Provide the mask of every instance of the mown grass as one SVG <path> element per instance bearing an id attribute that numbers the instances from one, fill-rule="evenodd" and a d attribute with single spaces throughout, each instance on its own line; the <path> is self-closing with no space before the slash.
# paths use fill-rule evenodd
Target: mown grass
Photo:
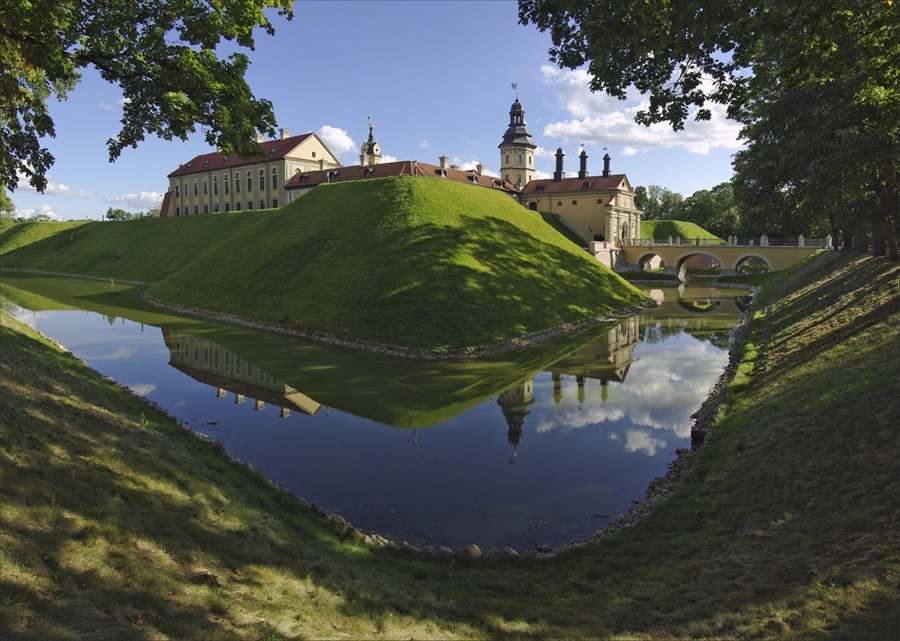
<path id="1" fill-rule="evenodd" d="M 485 345 L 588 318 L 643 302 L 642 293 L 593 259 L 535 212 L 527 211 L 502 193 L 439 180 L 405 177 L 324 185 L 280 210 L 84 224 L 69 232 L 54 232 L 41 239 L 34 236 L 51 228 L 29 227 L 0 234 L 3 267 L 81 274 L 105 279 L 155 282 L 149 294 L 165 302 L 243 317 L 283 328 L 320 332 L 392 345 L 436 349 Z M 27 245 L 20 240 L 25 231 L 32 235 Z"/>
<path id="2" fill-rule="evenodd" d="M 641 221 L 641 237 L 648 239 L 666 240 L 670 238 L 674 240 L 679 238 L 684 241 L 694 242 L 698 237 L 702 240 L 711 240 L 720 241 L 721 239 L 698 225 L 691 222 L 672 220 Z"/>
<path id="3" fill-rule="evenodd" d="M 897 474 L 900 331 L 900 268 L 894 263 L 830 252 L 764 282 L 745 358 L 719 421 L 678 490 L 636 526 L 549 559 L 521 562 L 451 562 L 347 542 L 252 472 L 226 462 L 215 446 L 190 438 L 168 420 L 4 316 L 0 346 L 0 494 L 0 625 L 10 639 L 100 638 L 257 639 L 322 638 L 391 638 L 844 639 L 892 639 L 900 635 L 900 478 Z"/>

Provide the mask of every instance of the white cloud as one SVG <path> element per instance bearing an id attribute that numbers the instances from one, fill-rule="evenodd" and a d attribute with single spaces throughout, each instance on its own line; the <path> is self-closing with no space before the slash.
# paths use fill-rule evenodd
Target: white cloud
<path id="1" fill-rule="evenodd" d="M 158 192 L 151 192 L 143 191 L 135 194 L 129 194 L 101 197 L 107 202 L 124 206 L 133 209 L 142 210 L 146 210 L 160 206 L 163 198 L 163 194 Z"/>
<path id="2" fill-rule="evenodd" d="M 655 456 L 658 450 L 666 446 L 666 442 L 661 439 L 653 437 L 650 433 L 642 430 L 626 430 L 624 449 L 629 452 L 643 452 L 649 456 Z"/>
<path id="3" fill-rule="evenodd" d="M 98 104 L 98 107 L 102 110 L 107 111 L 111 111 L 113 110 L 113 106 L 107 103 L 102 102 Z"/>
<path id="4" fill-rule="evenodd" d="M 397 157 L 389 155 L 384 155 L 383 154 L 381 163 L 386 163 L 395 162 L 399 160 Z"/>
<path id="5" fill-rule="evenodd" d="M 76 197 L 91 198 L 95 197 L 93 193 L 88 190 L 72 190 L 69 186 L 62 183 L 57 183 L 51 175 L 46 174 L 47 185 L 43 195 L 50 195 L 68 197 Z M 37 193 L 36 189 L 30 185 L 26 177 L 21 172 L 18 176 L 17 190 L 27 191 Z"/>
<path id="6" fill-rule="evenodd" d="M 338 156 L 356 149 L 356 145 L 350 137 L 346 130 L 326 125 L 324 125 L 316 131 L 317 134 L 334 154 Z"/>
<path id="7" fill-rule="evenodd" d="M 114 351 L 111 356 L 111 360 L 129 359 L 133 357 L 137 350 L 133 347 L 119 346 Z"/>
<path id="8" fill-rule="evenodd" d="M 17 218 L 31 218 L 37 215 L 45 216 L 53 220 L 63 220 L 63 218 L 54 212 L 52 206 L 48 204 L 42 204 L 37 209 L 27 208 L 15 209 L 14 213 Z"/>
<path id="9" fill-rule="evenodd" d="M 649 100 L 632 91 L 625 101 L 589 91 L 589 74 L 583 70 L 562 70 L 545 64 L 541 70 L 543 84 L 555 86 L 559 106 L 569 114 L 570 119 L 546 124 L 542 132 L 545 136 L 602 146 L 617 146 L 625 156 L 659 147 L 683 149 L 691 153 L 704 154 L 715 148 L 736 149 L 742 145 L 738 139 L 740 125 L 725 118 L 725 109 L 720 105 L 711 105 L 712 120 L 704 122 L 688 120 L 683 131 L 676 132 L 667 124 L 661 123 L 646 127 L 634 122 L 635 114 L 649 106 Z"/>
<path id="10" fill-rule="evenodd" d="M 424 139 L 420 141 L 419 146 L 421 148 L 425 148 L 429 147 L 429 141 Z"/>

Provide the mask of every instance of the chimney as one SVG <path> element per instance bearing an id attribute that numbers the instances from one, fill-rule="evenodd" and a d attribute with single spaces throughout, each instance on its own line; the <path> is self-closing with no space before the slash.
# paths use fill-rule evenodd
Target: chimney
<path id="1" fill-rule="evenodd" d="M 475 168 L 475 170 L 476 174 L 480 176 L 483 175 L 484 168 L 484 164 L 478 163 Z"/>
<path id="2" fill-rule="evenodd" d="M 604 161 L 604 169 L 602 175 L 604 177 L 610 177 L 610 158 L 609 153 L 605 154 L 603 159 Z"/>
<path id="3" fill-rule="evenodd" d="M 443 155 L 439 157 L 440 168 L 445 170 L 446 168 L 447 170 L 447 165 L 448 157 L 445 155 Z"/>
<path id="4" fill-rule="evenodd" d="M 285 128 L 281 128 L 280 131 L 280 136 L 282 140 L 290 137 L 291 133 L 290 129 Z"/>
<path id="5" fill-rule="evenodd" d="M 581 180 L 587 178 L 587 159 L 588 157 L 585 150 L 582 150 L 580 157 L 580 170 L 578 176 Z"/>
<path id="6" fill-rule="evenodd" d="M 326 159 L 324 158 L 320 158 L 322 159 L 319 159 L 320 170 L 324 170 L 325 169 L 325 165 Z"/>
<path id="7" fill-rule="evenodd" d="M 264 133 L 258 132 L 256 137 L 257 143 L 261 143 L 265 142 L 265 138 L 263 134 Z"/>
<path id="8" fill-rule="evenodd" d="M 553 180 L 557 182 L 562 180 L 564 176 L 563 165 L 564 154 L 561 147 L 559 147 L 556 152 L 556 169 Z"/>

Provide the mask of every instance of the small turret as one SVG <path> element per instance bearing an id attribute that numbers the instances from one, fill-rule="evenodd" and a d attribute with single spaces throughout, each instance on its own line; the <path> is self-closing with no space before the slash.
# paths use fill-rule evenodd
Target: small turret
<path id="1" fill-rule="evenodd" d="M 587 178 L 587 159 L 588 157 L 585 150 L 582 150 L 580 157 L 580 168 L 578 176 L 581 180 Z"/>
<path id="2" fill-rule="evenodd" d="M 563 164 L 564 158 L 564 153 L 561 147 L 559 147 L 556 152 L 556 169 L 553 180 L 557 182 L 561 181 L 564 176 Z"/>
<path id="3" fill-rule="evenodd" d="M 610 161 L 611 159 L 608 153 L 606 153 L 603 158 L 604 162 L 604 167 L 602 175 L 604 177 L 610 177 Z"/>

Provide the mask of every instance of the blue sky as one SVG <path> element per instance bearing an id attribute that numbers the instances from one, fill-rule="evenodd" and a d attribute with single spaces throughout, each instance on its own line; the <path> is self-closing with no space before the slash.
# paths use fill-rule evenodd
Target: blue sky
<path id="1" fill-rule="evenodd" d="M 256 96 L 272 100 L 279 125 L 296 134 L 316 131 L 346 165 L 358 163 L 359 146 L 367 136 L 370 115 L 385 159 L 414 159 L 435 164 L 442 154 L 466 169 L 483 162 L 487 173 L 499 173 L 498 145 L 507 126 L 516 85 L 537 150 L 537 177 L 553 175 L 556 147 L 564 148 L 567 172 L 577 172 L 581 144 L 587 152 L 589 173 L 601 173 L 603 153 L 610 153 L 612 173 L 627 173 L 633 186 L 656 184 L 687 195 L 730 179 L 732 156 L 739 147 L 737 126 L 715 108 L 712 122 L 689 122 L 683 132 L 673 132 L 669 126 L 639 127 L 632 120 L 643 99 L 637 94 L 624 102 L 588 91 L 585 71 L 561 71 L 549 62 L 550 37 L 533 27 L 519 25 L 515 0 L 432 0 L 428 1 L 316 0 L 296 2 L 294 21 L 275 20 L 276 36 L 258 35 L 247 79 Z M 46 143 L 56 159 L 45 194 L 37 194 L 23 182 L 11 197 L 20 216 L 44 213 L 63 219 L 101 218 L 110 206 L 136 212 L 158 206 L 167 187 L 167 175 L 182 163 L 209 150 L 199 133 L 185 142 L 149 138 L 136 149 L 126 149 L 115 163 L 109 164 L 105 141 L 120 131 L 121 93 L 89 69 L 66 101 L 51 106 L 58 136 Z"/>

